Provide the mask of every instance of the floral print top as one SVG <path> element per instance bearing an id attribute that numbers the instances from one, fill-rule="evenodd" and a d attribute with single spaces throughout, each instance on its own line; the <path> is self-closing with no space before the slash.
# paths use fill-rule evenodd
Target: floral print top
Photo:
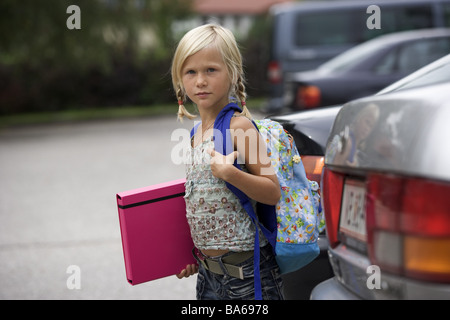
<path id="1" fill-rule="evenodd" d="M 186 162 L 186 181 L 185 188 L 186 192 L 185 197 L 187 214 L 187 218 L 190 228 L 193 241 L 196 247 L 201 250 L 213 249 L 217 250 L 244 251 L 250 251 L 254 249 L 255 227 L 247 213 L 240 203 L 238 198 L 227 187 L 224 181 L 213 176 L 210 166 L 210 156 L 206 150 L 214 148 L 214 143 L 212 137 L 210 137 L 195 147 L 188 148 Z M 260 236 L 261 242 L 260 246 L 267 244 L 267 240 Z"/>

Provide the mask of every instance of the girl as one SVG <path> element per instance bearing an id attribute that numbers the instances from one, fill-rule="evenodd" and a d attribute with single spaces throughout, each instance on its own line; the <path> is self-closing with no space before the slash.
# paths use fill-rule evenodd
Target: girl
<path id="1" fill-rule="evenodd" d="M 255 232 L 260 232 L 260 267 L 263 299 L 283 299 L 280 273 L 270 246 L 260 231 L 256 230 L 245 210 L 240 204 L 239 200 L 226 186 L 226 182 L 235 186 L 253 200 L 275 206 L 281 195 L 278 181 L 268 159 L 265 146 L 251 121 L 251 116 L 245 105 L 245 92 L 242 59 L 233 34 L 228 30 L 218 25 L 208 24 L 196 28 L 187 33 L 181 40 L 174 55 L 172 67 L 172 81 L 179 104 L 178 118 L 182 120 L 185 116 L 190 119 L 196 118 L 184 108 L 184 103 L 188 97 L 197 107 L 202 121 L 191 141 L 186 161 L 186 199 L 187 217 L 195 247 L 193 252 L 200 265 L 189 265 L 178 274 L 178 278 L 188 277 L 198 272 L 196 299 L 254 299 L 253 260 Z M 214 149 L 213 132 L 214 123 L 219 113 L 230 101 L 230 97 L 238 98 L 242 102 L 243 112 L 234 114 L 230 124 L 234 151 L 227 156 Z M 238 156 L 245 170 L 238 170 L 232 163 Z"/>

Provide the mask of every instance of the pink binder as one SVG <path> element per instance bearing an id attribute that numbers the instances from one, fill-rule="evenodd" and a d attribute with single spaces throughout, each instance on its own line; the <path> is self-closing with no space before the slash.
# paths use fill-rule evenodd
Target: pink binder
<path id="1" fill-rule="evenodd" d="M 165 183 L 118 193 L 116 197 L 117 201 L 126 273 L 127 280 L 130 284 L 134 285 L 179 273 L 188 264 L 197 263 L 192 254 L 193 243 L 186 217 L 184 194 L 185 190 L 184 186 L 185 178 Z"/>

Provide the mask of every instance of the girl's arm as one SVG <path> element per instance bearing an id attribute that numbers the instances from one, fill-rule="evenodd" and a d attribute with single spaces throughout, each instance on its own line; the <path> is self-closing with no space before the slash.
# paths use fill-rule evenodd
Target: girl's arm
<path id="1" fill-rule="evenodd" d="M 266 146 L 259 133 L 249 119 L 245 117 L 233 117 L 230 124 L 231 134 L 233 138 L 235 152 L 225 157 L 221 153 L 214 150 L 210 150 L 211 160 L 211 168 L 213 175 L 224 180 L 233 185 L 245 193 L 248 197 L 265 204 L 274 205 L 279 201 L 281 194 L 279 183 L 268 156 Z M 234 159 L 239 156 L 240 163 L 244 162 L 249 172 L 249 174 L 233 166 Z"/>

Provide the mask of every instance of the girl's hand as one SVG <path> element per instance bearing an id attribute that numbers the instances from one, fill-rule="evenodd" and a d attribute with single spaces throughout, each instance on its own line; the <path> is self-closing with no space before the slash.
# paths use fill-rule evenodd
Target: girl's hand
<path id="1" fill-rule="evenodd" d="M 231 153 L 226 156 L 218 152 L 213 149 L 206 150 L 211 157 L 210 163 L 212 174 L 216 177 L 226 181 L 228 181 L 228 177 L 231 171 L 237 169 L 233 165 L 234 161 L 238 158 L 238 154 L 237 150 Z"/>
<path id="2" fill-rule="evenodd" d="M 187 278 L 192 275 L 196 274 L 198 271 L 198 266 L 195 264 L 189 264 L 191 265 L 187 265 L 185 269 L 184 269 L 178 274 L 176 274 L 176 275 L 178 279 Z"/>

